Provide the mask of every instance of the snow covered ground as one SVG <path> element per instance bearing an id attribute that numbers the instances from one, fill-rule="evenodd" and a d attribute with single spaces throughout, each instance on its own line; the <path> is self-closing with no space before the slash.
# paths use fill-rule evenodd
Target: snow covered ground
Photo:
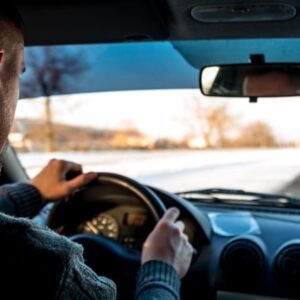
<path id="1" fill-rule="evenodd" d="M 129 176 L 148 184 L 166 189 L 170 191 L 182 191 L 192 189 L 217 187 L 245 189 L 262 192 L 275 192 L 280 190 L 300 174 L 300 149 L 278 149 L 270 150 L 265 149 L 261 150 L 240 150 L 186 151 L 182 150 L 178 151 L 124 151 L 102 152 L 87 152 L 83 153 L 77 152 L 53 153 L 49 154 L 41 153 L 24 153 L 19 155 L 20 160 L 27 170 L 30 176 L 34 176 L 47 162 L 51 158 L 59 158 L 74 161 L 83 165 L 85 171 L 93 171 L 114 172 Z"/>

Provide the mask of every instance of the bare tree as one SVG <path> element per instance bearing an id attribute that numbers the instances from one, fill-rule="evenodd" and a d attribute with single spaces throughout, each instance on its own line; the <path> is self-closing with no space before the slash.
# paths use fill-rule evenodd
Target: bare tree
<path id="1" fill-rule="evenodd" d="M 239 138 L 235 141 L 236 146 L 241 147 L 274 147 L 278 145 L 277 139 L 276 138 L 271 127 L 266 123 L 262 121 L 258 121 L 253 123 L 252 123 L 244 127 L 240 134 Z"/>
<path id="2" fill-rule="evenodd" d="M 191 136 L 196 137 L 200 137 L 204 139 L 207 148 L 211 148 L 215 146 L 221 147 L 226 146 L 227 142 L 227 136 L 230 131 L 238 122 L 238 118 L 229 113 L 227 106 L 223 105 L 214 105 L 209 107 L 202 104 L 200 97 L 194 96 L 188 108 L 189 114 L 188 120 L 185 120 L 190 128 Z"/>
<path id="3" fill-rule="evenodd" d="M 64 51 L 61 47 L 43 47 L 36 49 L 29 49 L 26 56 L 26 65 L 30 74 L 22 84 L 23 94 L 30 97 L 33 95 L 45 96 L 45 136 L 46 140 L 45 147 L 46 151 L 51 152 L 55 150 L 54 141 L 55 141 L 51 103 L 51 95 L 57 95 L 64 94 L 74 83 L 75 78 L 87 70 L 87 64 L 82 60 L 82 56 L 78 53 Z"/>
<path id="4" fill-rule="evenodd" d="M 219 146 L 224 146 L 226 139 L 226 130 L 231 123 L 231 119 L 226 106 L 219 106 L 215 107 L 211 107 L 203 109 L 203 116 L 205 121 L 203 125 L 202 132 L 205 141 L 208 147 L 212 147 L 214 141 Z"/>

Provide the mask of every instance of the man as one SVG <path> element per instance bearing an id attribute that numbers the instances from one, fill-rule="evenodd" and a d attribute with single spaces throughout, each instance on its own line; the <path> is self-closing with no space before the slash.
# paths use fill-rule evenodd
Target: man
<path id="1" fill-rule="evenodd" d="M 95 179 L 96 174 L 92 173 L 83 174 L 80 165 L 69 162 L 57 160 L 53 160 L 30 182 L 3 186 L 0 190 L 0 208 L 4 213 L 0 213 L 0 294 L 2 299 L 116 299 L 116 287 L 112 281 L 104 277 L 99 277 L 83 263 L 82 247 L 27 219 L 14 217 L 29 217 L 35 214 L 42 205 L 50 201 L 56 201 L 67 196 L 74 191 Z M 179 212 L 176 207 L 168 210 L 144 243 L 141 261 L 142 265 L 138 275 L 136 294 L 136 299 L 179 299 L 180 278 L 185 275 L 191 262 L 192 248 L 183 232 L 185 225 L 177 220 Z M 13 8 L 5 8 L 0 11 L 0 153 L 3 153 L 8 134 L 11 127 L 19 93 L 19 77 L 24 70 L 23 51 L 23 40 L 20 17 Z M 66 180 L 66 174 L 71 171 L 81 173 L 77 177 L 71 180 Z"/>
<path id="2" fill-rule="evenodd" d="M 253 97 L 257 96 L 264 97 L 293 96 L 299 95 L 300 86 L 299 81 L 299 74 L 291 72 L 291 75 L 287 72 L 282 71 L 280 69 L 258 74 L 250 74 L 245 77 L 243 84 L 243 95 L 246 96 Z"/>

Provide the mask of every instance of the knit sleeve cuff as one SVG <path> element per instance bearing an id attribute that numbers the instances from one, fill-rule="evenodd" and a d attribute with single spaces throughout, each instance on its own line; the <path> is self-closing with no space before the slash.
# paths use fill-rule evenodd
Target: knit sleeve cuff
<path id="1" fill-rule="evenodd" d="M 149 261 L 141 266 L 138 276 L 136 294 L 136 298 L 138 298 L 139 294 L 145 290 L 154 287 L 158 288 L 160 287 L 166 290 L 175 297 L 173 299 L 179 299 L 180 283 L 180 279 L 178 274 L 172 266 L 168 264 L 161 261 Z"/>
<path id="2" fill-rule="evenodd" d="M 22 217 L 31 217 L 38 212 L 42 205 L 42 198 L 40 193 L 33 185 L 26 183 L 15 183 L 17 184 L 12 184 L 4 186 L 3 189 L 5 189 L 10 200 L 13 201 L 15 208 L 15 215 Z"/>

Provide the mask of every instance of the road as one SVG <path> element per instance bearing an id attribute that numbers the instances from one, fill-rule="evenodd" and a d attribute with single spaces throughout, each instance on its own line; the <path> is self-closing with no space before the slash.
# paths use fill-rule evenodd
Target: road
<path id="1" fill-rule="evenodd" d="M 182 191 L 192 189 L 217 187 L 246 189 L 251 191 L 268 192 L 277 192 L 283 190 L 290 192 L 287 188 L 300 174 L 300 149 L 294 148 L 290 149 L 235 150 L 189 151 L 184 150 L 168 151 L 132 151 L 94 152 L 82 153 L 78 152 L 54 153 L 49 154 L 41 153 L 24 153 L 19 156 L 30 176 L 34 176 L 43 165 L 52 157 L 76 161 L 83 165 L 85 171 L 100 171 L 120 173 L 132 177 L 145 183 L 172 191 Z M 293 182 L 293 191 L 300 191 L 300 183 Z"/>

